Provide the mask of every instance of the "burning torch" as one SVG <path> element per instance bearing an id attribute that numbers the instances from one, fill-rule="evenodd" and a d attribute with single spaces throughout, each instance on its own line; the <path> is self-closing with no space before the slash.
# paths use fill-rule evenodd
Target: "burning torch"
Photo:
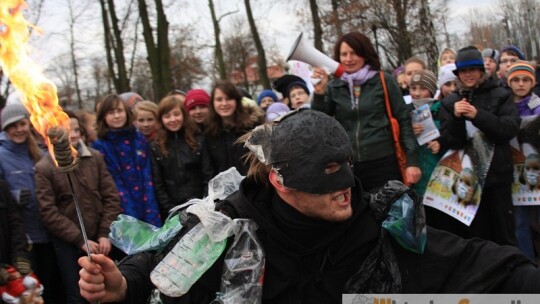
<path id="1" fill-rule="evenodd" d="M 69 144 L 69 117 L 58 104 L 58 100 L 56 86 L 42 74 L 40 67 L 28 56 L 29 50 L 27 44 L 29 36 L 29 27 L 33 26 L 23 17 L 22 10 L 28 6 L 23 0 L 0 0 L 0 61 L 2 69 L 21 96 L 22 102 L 31 115 L 30 119 L 34 127 L 44 138 L 51 156 L 58 169 L 66 174 L 74 202 L 88 257 L 91 261 L 91 253 L 79 203 L 72 184 L 71 174 L 78 164 L 77 151 Z"/>

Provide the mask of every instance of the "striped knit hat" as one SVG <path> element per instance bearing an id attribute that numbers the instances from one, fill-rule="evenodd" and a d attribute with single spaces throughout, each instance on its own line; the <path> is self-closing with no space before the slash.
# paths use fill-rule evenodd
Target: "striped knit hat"
<path id="1" fill-rule="evenodd" d="M 424 71 L 419 71 L 414 73 L 411 78 L 409 86 L 410 85 L 418 85 L 423 87 L 429 90 L 433 97 L 435 94 L 437 90 L 437 79 L 434 73 L 428 70 L 422 70 Z"/>
<path id="2" fill-rule="evenodd" d="M 525 61 L 521 60 L 513 64 L 509 67 L 508 74 L 508 82 L 509 82 L 515 77 L 520 75 L 527 76 L 531 78 L 533 82 L 533 84 L 536 83 L 535 73 L 535 69 L 533 65 L 527 61 Z"/>

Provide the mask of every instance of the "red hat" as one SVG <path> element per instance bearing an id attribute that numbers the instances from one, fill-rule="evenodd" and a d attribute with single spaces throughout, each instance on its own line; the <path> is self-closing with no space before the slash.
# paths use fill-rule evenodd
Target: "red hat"
<path id="1" fill-rule="evenodd" d="M 184 101 L 185 108 L 188 112 L 193 108 L 198 105 L 209 106 L 210 101 L 210 97 L 209 95 L 205 90 L 201 89 L 194 89 L 189 91 L 188 91 Z"/>

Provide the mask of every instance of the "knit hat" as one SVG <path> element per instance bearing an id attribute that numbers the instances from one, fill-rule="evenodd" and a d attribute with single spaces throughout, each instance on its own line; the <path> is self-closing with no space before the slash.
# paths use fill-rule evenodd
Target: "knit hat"
<path id="1" fill-rule="evenodd" d="M 285 104 L 280 102 L 276 102 L 276 103 L 270 105 L 267 110 L 266 113 L 266 122 L 270 122 L 284 114 L 290 112 L 290 108 Z"/>
<path id="2" fill-rule="evenodd" d="M 194 107 L 199 105 L 206 106 L 208 107 L 210 102 L 210 97 L 208 93 L 204 90 L 202 89 L 195 89 L 188 91 L 184 103 L 186 111 L 188 112 Z"/>
<path id="3" fill-rule="evenodd" d="M 275 80 L 273 84 L 274 89 L 281 93 L 283 97 L 289 98 L 289 93 L 290 89 L 294 86 L 299 86 L 304 89 L 309 96 L 310 92 L 304 80 L 300 77 L 295 75 L 287 74 Z"/>
<path id="4" fill-rule="evenodd" d="M 530 63 L 526 61 L 518 61 L 510 66 L 508 70 L 508 82 L 510 82 L 512 78 L 521 75 L 530 77 L 534 83 L 536 82 L 535 75 L 535 70 L 534 66 Z"/>
<path id="5" fill-rule="evenodd" d="M 264 99 L 265 97 L 269 97 L 273 99 L 275 103 L 279 101 L 277 95 L 271 90 L 265 89 L 267 90 L 264 90 L 258 95 L 257 100 L 257 104 L 260 105 L 263 98 Z"/>
<path id="6" fill-rule="evenodd" d="M 4 130 L 10 125 L 22 119 L 31 117 L 29 113 L 26 109 L 23 104 L 17 103 L 13 103 L 5 106 L 2 111 L 1 116 L 2 130 Z"/>
<path id="7" fill-rule="evenodd" d="M 525 56 L 521 50 L 517 47 L 513 45 L 509 45 L 500 50 L 501 55 L 503 52 L 510 51 L 516 54 L 519 59 L 521 60 L 525 60 Z"/>
<path id="8" fill-rule="evenodd" d="M 124 102 L 125 106 L 131 110 L 137 102 L 145 100 L 138 94 L 133 92 L 126 92 L 119 95 L 119 96 L 122 100 Z"/>
<path id="9" fill-rule="evenodd" d="M 438 88 L 440 88 L 445 84 L 448 82 L 453 81 L 456 79 L 456 75 L 452 72 L 456 69 L 456 64 L 449 64 L 442 66 L 439 71 L 439 76 L 437 86 L 438 84 Z"/>
<path id="10" fill-rule="evenodd" d="M 485 58 L 489 58 L 493 59 L 496 63 L 498 63 L 500 58 L 500 52 L 497 50 L 491 48 L 487 48 L 482 51 L 482 57 Z"/>
<path id="11" fill-rule="evenodd" d="M 459 50 L 457 56 L 455 64 L 456 64 L 456 69 L 453 71 L 455 75 L 458 75 L 459 70 L 470 68 L 477 68 L 484 72 L 485 72 L 485 69 L 482 54 L 476 47 L 472 46 L 468 46 Z"/>
<path id="12" fill-rule="evenodd" d="M 435 96 L 435 94 L 437 90 L 437 81 L 436 77 L 434 73 L 428 70 L 424 70 L 422 71 L 418 71 L 413 74 L 411 78 L 409 86 L 410 85 L 418 85 L 423 87 L 429 90 L 432 96 Z"/>

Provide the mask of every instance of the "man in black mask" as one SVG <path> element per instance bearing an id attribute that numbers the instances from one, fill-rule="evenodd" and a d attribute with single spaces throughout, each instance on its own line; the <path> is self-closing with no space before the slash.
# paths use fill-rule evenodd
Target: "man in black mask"
<path id="1" fill-rule="evenodd" d="M 264 249 L 266 260 L 262 298 L 262 303 L 341 303 L 342 293 L 540 293 L 540 271 L 515 248 L 476 239 L 465 240 L 448 233 L 426 227 L 419 196 L 398 182 L 391 182 L 373 196 L 362 192 L 359 183 L 354 177 L 350 165 L 352 150 L 347 134 L 339 123 L 324 113 L 303 109 L 291 112 L 271 123 L 254 129 L 246 138 L 246 146 L 252 151 L 248 156 L 250 169 L 239 190 L 216 205 L 216 209 L 233 218 L 250 218 L 258 224 L 257 235 Z M 93 255 L 93 263 L 81 257 L 81 294 L 89 301 L 140 303 L 147 299 L 153 287 L 148 275 L 164 255 L 148 252 L 133 256 L 117 266 L 103 255 Z M 219 290 L 223 263 L 223 254 L 181 298 L 162 297 L 163 303 L 210 303 Z M 193 225 L 188 222 L 179 235 L 185 234 Z"/>

